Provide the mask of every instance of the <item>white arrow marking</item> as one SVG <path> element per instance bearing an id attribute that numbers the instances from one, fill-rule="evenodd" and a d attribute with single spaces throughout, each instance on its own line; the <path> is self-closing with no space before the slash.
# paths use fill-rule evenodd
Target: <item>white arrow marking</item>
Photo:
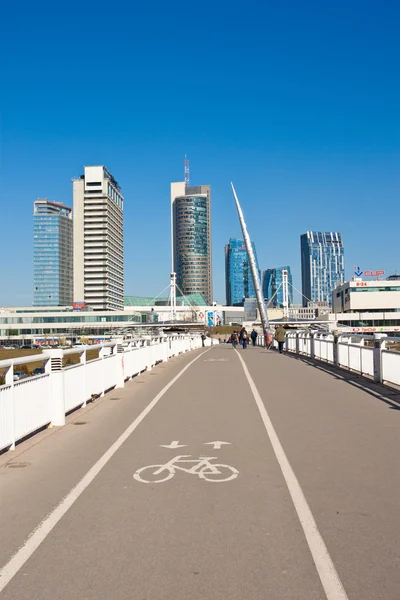
<path id="1" fill-rule="evenodd" d="M 223 359 L 207 359 L 203 361 L 205 362 L 226 362 L 229 360 L 225 358 L 221 358 Z"/>
<path id="2" fill-rule="evenodd" d="M 220 441 L 213 441 L 215 442 L 209 442 L 204 444 L 207 445 L 213 445 L 213 449 L 221 449 L 222 445 L 227 445 L 232 443 Z"/>
<path id="3" fill-rule="evenodd" d="M 160 445 L 160 447 L 162 447 L 170 449 L 174 449 L 182 447 L 186 447 L 188 445 L 183 445 L 179 444 L 179 441 L 172 441 L 170 445 Z"/>

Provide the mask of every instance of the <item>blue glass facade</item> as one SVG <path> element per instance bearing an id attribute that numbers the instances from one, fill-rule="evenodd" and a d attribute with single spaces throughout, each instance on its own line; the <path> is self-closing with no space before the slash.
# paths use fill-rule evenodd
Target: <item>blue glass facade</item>
<path id="1" fill-rule="evenodd" d="M 307 306 L 308 301 L 332 304 L 332 292 L 335 287 L 344 281 L 345 276 L 344 265 L 344 251 L 341 233 L 335 232 L 317 232 L 309 231 L 301 236 L 302 291 L 303 295 L 303 306 Z"/>
<path id="2" fill-rule="evenodd" d="M 71 305 L 73 298 L 73 235 L 72 210 L 60 204 L 41 200 L 34 203 L 34 283 L 33 306 L 54 306 Z"/>
<path id="3" fill-rule="evenodd" d="M 243 240 L 231 238 L 229 242 L 225 247 L 225 268 L 226 290 L 226 299 L 227 305 L 233 305 L 243 303 L 244 298 L 255 298 L 255 292 L 247 252 Z M 255 245 L 252 241 L 252 245 L 255 256 L 258 271 L 260 276 L 260 271 L 258 267 L 258 262 Z"/>
<path id="4" fill-rule="evenodd" d="M 290 266 L 283 266 L 285 267 L 272 268 L 268 269 L 263 272 L 263 277 L 262 286 L 264 298 L 269 301 L 268 306 L 278 308 L 283 307 L 283 288 L 281 284 L 283 280 L 282 271 L 287 269 L 288 275 L 288 298 L 289 306 L 293 304 L 293 297 L 292 276 Z"/>

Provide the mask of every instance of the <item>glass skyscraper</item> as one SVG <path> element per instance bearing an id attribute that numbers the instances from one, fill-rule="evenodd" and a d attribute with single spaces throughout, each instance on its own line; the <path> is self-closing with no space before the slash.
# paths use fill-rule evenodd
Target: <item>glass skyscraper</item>
<path id="1" fill-rule="evenodd" d="M 225 248 L 225 270 L 226 292 L 226 299 L 227 305 L 243 304 L 244 298 L 255 298 L 255 292 L 247 252 L 243 240 L 231 238 Z M 259 274 L 258 261 L 254 242 L 251 243 L 254 251 L 257 267 Z"/>
<path id="2" fill-rule="evenodd" d="M 210 211 L 211 193 L 209 185 L 193 186 L 186 186 L 184 182 L 171 183 L 172 240 L 172 258 L 173 264 L 172 269 L 176 274 L 176 280 L 179 288 L 178 295 L 182 292 L 186 296 L 193 294 L 201 294 L 209 306 L 212 302 L 212 275 L 211 252 L 211 218 Z"/>
<path id="3" fill-rule="evenodd" d="M 38 199 L 34 203 L 34 283 L 33 306 L 64 306 L 72 304 L 73 296 L 73 232 L 72 209 L 58 202 L 51 202 L 45 199 Z"/>
<path id="4" fill-rule="evenodd" d="M 264 298 L 269 301 L 268 306 L 276 308 L 279 308 L 283 306 L 283 289 L 282 285 L 283 279 L 282 271 L 287 269 L 288 275 L 288 298 L 289 306 L 293 304 L 293 297 L 292 276 L 290 266 L 283 266 L 285 267 L 272 268 L 265 270 L 263 274 L 262 286 Z"/>
<path id="5" fill-rule="evenodd" d="M 309 301 L 315 302 L 332 304 L 332 291 L 339 284 L 344 282 L 344 251 L 341 233 L 335 232 L 317 232 L 309 231 L 301 235 L 301 255 L 303 306 L 307 306 Z"/>

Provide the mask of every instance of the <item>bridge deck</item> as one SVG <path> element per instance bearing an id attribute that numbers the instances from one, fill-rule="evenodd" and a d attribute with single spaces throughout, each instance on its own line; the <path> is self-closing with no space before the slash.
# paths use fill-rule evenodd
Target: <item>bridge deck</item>
<path id="1" fill-rule="evenodd" d="M 59 430 L 53 429 L 21 445 L 15 453 L 2 456 L 0 471 L 0 552 L 2 600 L 62 599 L 163 600 L 322 600 L 359 600 L 398 600 L 400 592 L 399 446 L 400 442 L 400 405 L 398 396 L 386 394 L 376 386 L 346 381 L 342 374 L 313 366 L 305 361 L 257 348 L 236 351 L 222 344 L 205 351 L 195 351 L 161 365 L 71 416 L 67 426 Z M 140 470 L 145 466 L 168 464 L 169 468 Z M 166 385 L 177 375 L 178 379 L 159 397 Z M 194 463 L 176 462 L 183 455 Z"/>

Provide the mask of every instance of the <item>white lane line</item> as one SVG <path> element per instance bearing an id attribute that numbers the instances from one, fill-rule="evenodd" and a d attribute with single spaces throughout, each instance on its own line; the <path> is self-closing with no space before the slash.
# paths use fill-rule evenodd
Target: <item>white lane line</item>
<path id="1" fill-rule="evenodd" d="M 110 447 L 78 483 L 40 524 L 35 528 L 21 548 L 16 552 L 5 566 L 0 569 L 0 593 L 37 549 L 50 533 L 56 525 L 76 501 L 118 450 L 174 383 L 184 374 L 191 365 L 207 352 L 211 348 L 208 348 L 189 363 L 160 391 L 142 412 Z"/>
<path id="2" fill-rule="evenodd" d="M 346 592 L 336 570 L 327 548 L 318 528 L 310 508 L 300 485 L 287 457 L 270 418 L 254 382 L 242 357 L 237 353 L 266 429 L 273 449 L 285 480 L 296 511 L 301 524 L 321 582 L 328 600 L 349 600 Z"/>

